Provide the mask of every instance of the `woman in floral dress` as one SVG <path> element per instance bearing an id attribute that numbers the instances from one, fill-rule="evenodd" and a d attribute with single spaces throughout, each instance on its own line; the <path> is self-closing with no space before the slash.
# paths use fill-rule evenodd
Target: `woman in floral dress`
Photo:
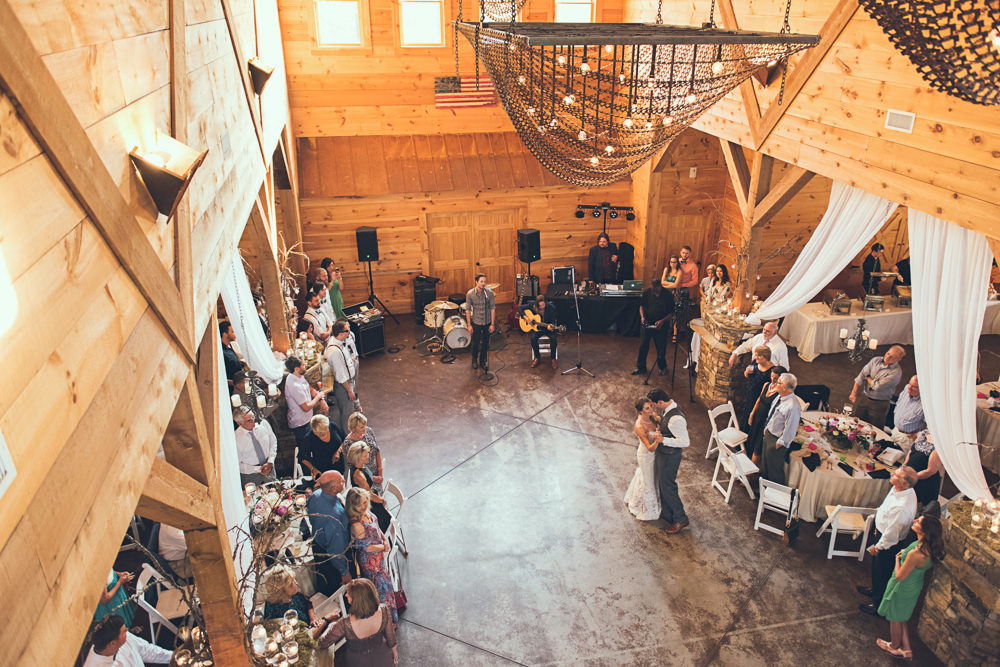
<path id="1" fill-rule="evenodd" d="M 395 604 L 394 590 L 389 572 L 387 559 L 390 547 L 389 542 L 382 532 L 375 517 L 369 510 L 370 502 L 368 492 L 362 488 L 353 487 L 348 492 L 345 505 L 350 522 L 350 529 L 358 564 L 364 576 L 375 584 L 380 600 L 390 611 L 394 623 L 399 620 Z"/>

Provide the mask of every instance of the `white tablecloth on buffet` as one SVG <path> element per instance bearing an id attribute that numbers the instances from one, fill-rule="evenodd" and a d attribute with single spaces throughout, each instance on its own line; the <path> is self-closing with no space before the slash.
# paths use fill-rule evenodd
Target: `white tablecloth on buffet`
<path id="1" fill-rule="evenodd" d="M 825 459 L 812 473 L 802 462 L 801 457 L 793 453 L 787 468 L 787 486 L 799 489 L 800 501 L 799 515 L 801 520 L 811 522 L 827 519 L 826 506 L 865 507 L 874 508 L 879 506 L 886 496 L 891 486 L 889 479 L 853 478 L 837 466 L 827 470 Z M 816 411 L 802 413 L 803 420 L 815 421 L 827 413 Z M 804 433 L 800 428 L 799 436 L 818 435 L 815 433 Z M 821 447 L 820 451 L 821 459 L 826 455 Z M 885 440 L 890 438 L 883 436 Z"/>
<path id="2" fill-rule="evenodd" d="M 840 330 L 847 329 L 850 335 L 854 335 L 858 320 L 864 318 L 872 338 L 879 340 L 879 350 L 885 350 L 884 345 L 894 344 L 911 345 L 913 341 L 911 308 L 900 308 L 894 305 L 895 298 L 889 297 L 886 301 L 886 310 L 882 312 L 861 311 L 861 301 L 853 300 L 851 315 L 831 315 L 828 306 L 821 302 L 809 303 L 785 317 L 779 332 L 786 343 L 795 347 L 803 360 L 810 362 L 820 355 L 846 351 L 841 345 Z M 987 303 L 982 333 L 1000 333 L 1000 302 L 991 301 Z"/>
<path id="3" fill-rule="evenodd" d="M 982 445 L 993 445 L 992 448 L 980 448 L 983 466 L 995 472 L 1000 473 L 1000 436 L 1000 413 L 990 411 L 987 399 L 977 399 L 976 421 L 978 442 Z M 977 393 L 989 395 L 990 390 L 1000 390 L 1000 382 L 990 382 L 982 384 L 977 387 Z"/>

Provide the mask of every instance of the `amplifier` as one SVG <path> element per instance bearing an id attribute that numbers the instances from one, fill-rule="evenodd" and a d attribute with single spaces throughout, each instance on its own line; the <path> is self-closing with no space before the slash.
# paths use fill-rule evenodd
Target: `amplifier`
<path id="1" fill-rule="evenodd" d="M 523 298 L 530 298 L 532 299 L 540 293 L 539 278 L 535 275 L 530 276 L 518 274 L 516 280 L 516 286 L 515 299 L 518 294 Z"/>
<path id="2" fill-rule="evenodd" d="M 384 319 L 381 314 L 365 318 L 357 315 L 349 317 L 350 328 L 355 337 L 359 356 L 363 358 L 372 354 L 382 351 L 386 348 L 384 328 Z"/>
<path id="3" fill-rule="evenodd" d="M 571 285 L 575 283 L 575 266 L 571 265 L 566 266 L 551 268 L 551 282 L 557 284 L 564 284 Z"/>

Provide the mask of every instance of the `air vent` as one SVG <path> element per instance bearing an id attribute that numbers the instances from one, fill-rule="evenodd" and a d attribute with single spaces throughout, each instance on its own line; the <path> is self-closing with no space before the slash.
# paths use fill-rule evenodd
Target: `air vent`
<path id="1" fill-rule="evenodd" d="M 915 122 L 915 114 L 907 112 L 889 109 L 886 116 L 885 128 L 910 134 L 912 133 Z"/>

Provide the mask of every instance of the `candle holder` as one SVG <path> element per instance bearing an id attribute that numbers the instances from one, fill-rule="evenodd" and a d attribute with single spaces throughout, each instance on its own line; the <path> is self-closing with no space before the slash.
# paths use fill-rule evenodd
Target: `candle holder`
<path id="1" fill-rule="evenodd" d="M 268 384 L 253 370 L 247 370 L 245 374 L 245 392 L 235 392 L 232 397 L 234 407 L 238 407 L 241 403 L 250 409 L 259 424 L 277 405 L 277 387 L 273 384 Z M 270 393 L 272 388 L 275 393 Z"/>
<path id="2" fill-rule="evenodd" d="M 293 626 L 285 624 L 280 627 L 280 631 L 283 643 L 287 643 L 295 640 L 296 630 Z"/>
<path id="3" fill-rule="evenodd" d="M 297 611 L 293 609 L 289 609 L 284 613 L 283 618 L 285 624 L 293 627 L 297 627 L 299 619 Z"/>
<path id="4" fill-rule="evenodd" d="M 974 533 L 977 533 L 983 529 L 986 525 L 985 515 L 980 512 L 973 511 L 971 518 L 971 528 Z"/>
<path id="5" fill-rule="evenodd" d="M 858 320 L 857 327 L 853 335 L 849 335 L 847 329 L 840 329 L 840 343 L 842 348 L 848 351 L 849 360 L 853 363 L 857 363 L 866 362 L 873 354 L 876 349 L 878 343 L 877 339 L 872 338 L 866 324 L 866 320 L 862 318 Z"/>
<path id="6" fill-rule="evenodd" d="M 297 642 L 286 643 L 282 648 L 282 651 L 290 663 L 294 663 L 298 661 L 299 650 Z"/>

